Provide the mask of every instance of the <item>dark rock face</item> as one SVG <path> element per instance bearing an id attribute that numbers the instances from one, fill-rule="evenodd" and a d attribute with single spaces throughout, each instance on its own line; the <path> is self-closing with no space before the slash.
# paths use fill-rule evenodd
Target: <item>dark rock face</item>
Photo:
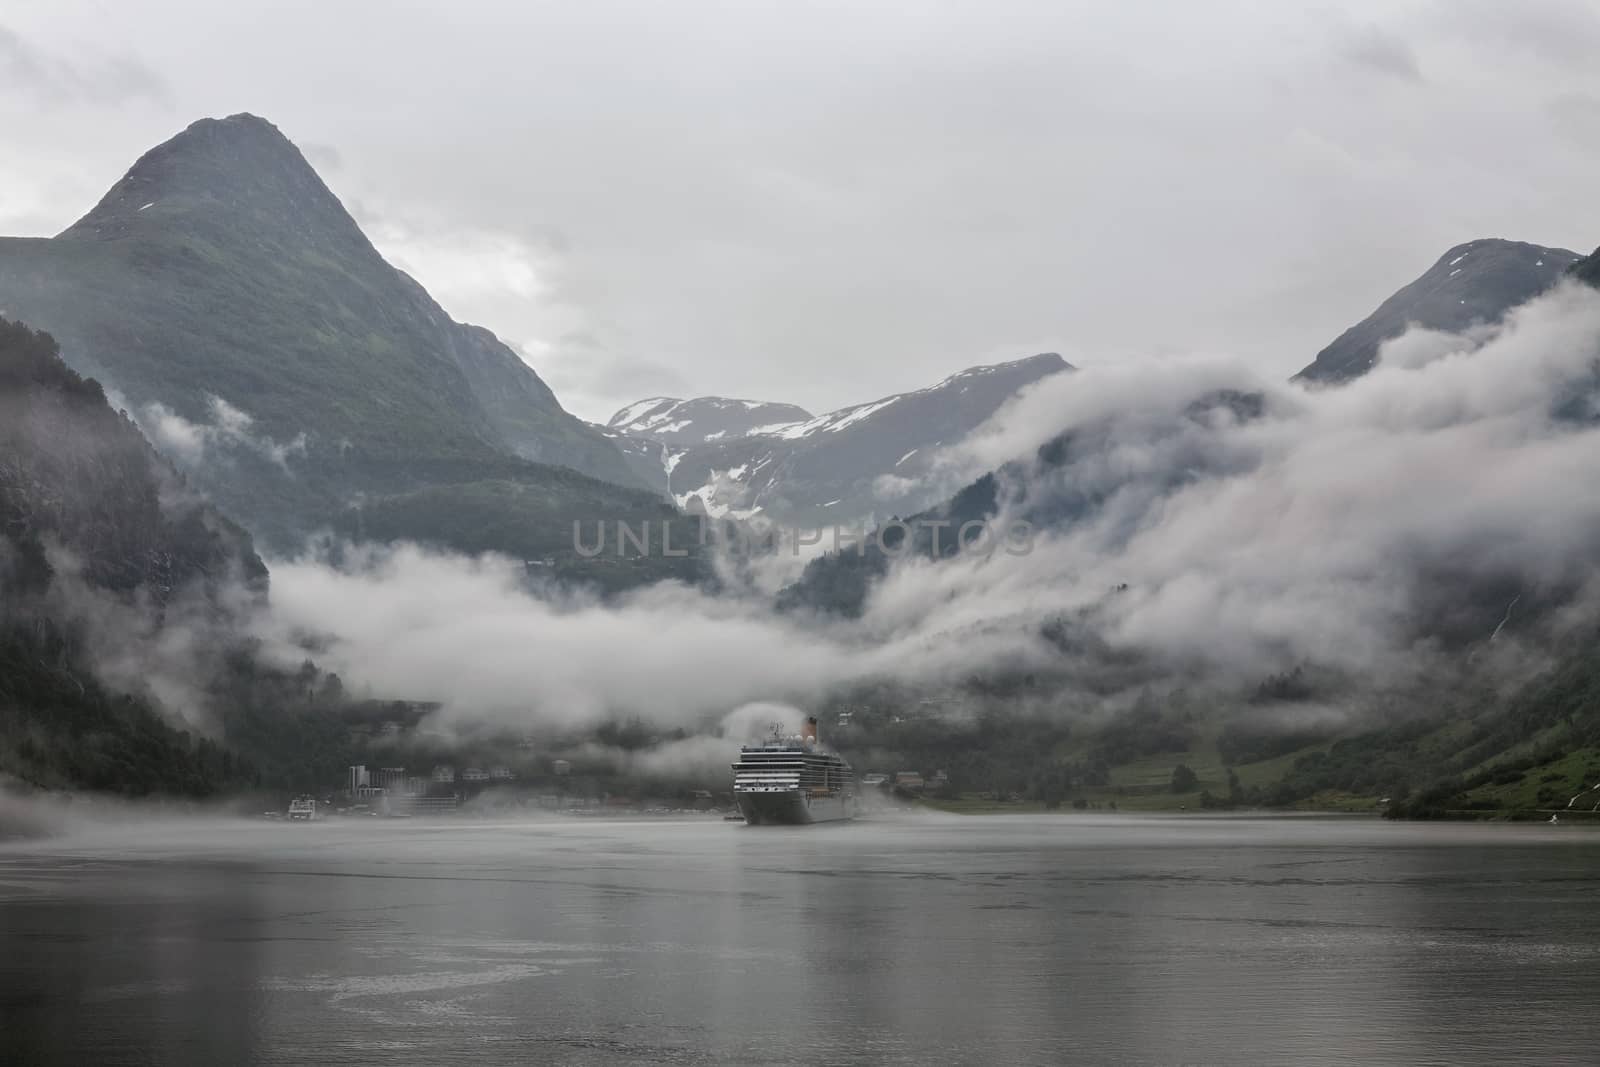
<path id="1" fill-rule="evenodd" d="M 538 376 L 488 331 L 455 322 L 410 278 L 386 263 L 292 143 L 268 122 L 248 114 L 201 121 L 144 155 L 88 215 L 53 239 L 0 239 L 0 310 L 56 335 L 69 365 L 100 378 L 152 437 L 224 509 L 271 542 L 284 546 L 337 519 L 354 502 L 492 478 L 561 496 L 551 466 L 643 490 L 620 453 L 603 435 L 565 411 Z"/>
<path id="2" fill-rule="evenodd" d="M 1350 381 L 1368 372 L 1376 363 L 1381 345 L 1415 326 L 1444 331 L 1459 331 L 1477 323 L 1496 322 L 1509 310 L 1550 287 L 1580 258 L 1577 252 L 1497 239 L 1483 239 L 1456 246 L 1445 253 L 1426 273 L 1394 294 L 1365 319 L 1350 328 L 1319 353 L 1314 361 L 1295 376 L 1295 380 L 1310 384 L 1329 385 Z"/>
<path id="3" fill-rule="evenodd" d="M 1576 279 L 1590 286 L 1600 288 L 1600 248 L 1578 261 L 1570 268 L 1570 275 Z"/>

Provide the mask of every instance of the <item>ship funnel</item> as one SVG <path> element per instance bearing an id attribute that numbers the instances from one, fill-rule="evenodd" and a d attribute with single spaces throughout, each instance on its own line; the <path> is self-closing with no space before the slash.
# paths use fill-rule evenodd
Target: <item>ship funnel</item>
<path id="1" fill-rule="evenodd" d="M 806 720 L 801 729 L 801 737 L 805 740 L 814 743 L 818 740 L 818 719 L 814 716 L 810 716 Z"/>

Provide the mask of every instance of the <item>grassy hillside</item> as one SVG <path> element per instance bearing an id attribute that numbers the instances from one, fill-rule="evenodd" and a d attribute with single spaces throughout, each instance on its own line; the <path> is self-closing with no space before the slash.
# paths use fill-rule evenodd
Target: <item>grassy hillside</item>
<path id="1" fill-rule="evenodd" d="M 1554 665 L 1507 692 L 1495 687 L 1493 674 L 1466 661 L 1399 691 L 1369 692 L 1338 679 L 1294 674 L 1266 678 L 1254 691 L 1153 694 L 1114 714 L 1023 711 L 1051 682 L 984 694 L 972 689 L 935 695 L 891 691 L 849 694 L 836 705 L 850 715 L 829 733 L 861 772 L 944 771 L 949 784 L 925 794 L 926 801 L 945 810 L 969 812 L 1040 810 L 1069 807 L 1131 811 L 1296 810 L 1359 812 L 1414 818 L 1600 818 L 1600 710 L 1600 629 L 1571 634 L 1552 649 Z M 1336 717 L 1320 711 L 1332 699 L 1343 711 Z"/>

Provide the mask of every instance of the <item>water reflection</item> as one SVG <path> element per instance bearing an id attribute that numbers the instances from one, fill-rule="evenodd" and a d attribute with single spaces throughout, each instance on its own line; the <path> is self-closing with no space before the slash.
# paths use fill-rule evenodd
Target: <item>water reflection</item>
<path id="1" fill-rule="evenodd" d="M 764 831 L 704 822 L 163 827 L 0 848 L 0 1061 L 245 1063 L 784 1062 L 1404 1063 L 1586 1062 L 1598 1036 L 1589 1007 L 1599 990 L 1600 924 L 1593 921 L 1599 837 L 1532 827 L 1428 827 L 1314 820 L 1061 818 L 941 819 Z"/>

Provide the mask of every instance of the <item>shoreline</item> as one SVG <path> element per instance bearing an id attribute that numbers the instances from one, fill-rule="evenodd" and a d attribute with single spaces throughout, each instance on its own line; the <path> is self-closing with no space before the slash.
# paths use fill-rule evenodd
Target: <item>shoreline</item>
<path id="1" fill-rule="evenodd" d="M 1239 816 L 1372 818 L 1400 822 L 1488 822 L 1549 823 L 1551 816 L 1556 816 L 1559 824 L 1600 826 L 1600 811 L 1554 808 L 1546 809 L 1504 808 L 1428 809 L 1409 813 L 1403 806 L 1380 805 L 1376 799 L 1366 808 L 1347 802 L 1318 805 L 1314 803 L 1285 807 L 1202 807 L 1185 803 L 1161 804 L 1111 805 L 1096 797 L 1093 807 L 1077 808 L 1069 804 L 1052 808 L 1038 801 L 1005 802 L 965 797 L 952 800 L 920 799 L 908 806 L 912 808 L 964 816 L 1069 814 L 1076 815 Z"/>

